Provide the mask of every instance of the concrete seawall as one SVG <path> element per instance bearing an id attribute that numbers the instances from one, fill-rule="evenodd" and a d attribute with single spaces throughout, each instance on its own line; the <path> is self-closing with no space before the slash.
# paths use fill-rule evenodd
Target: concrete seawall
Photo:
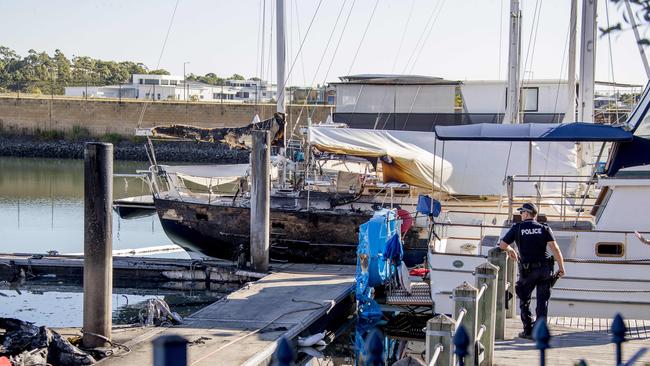
<path id="1" fill-rule="evenodd" d="M 80 126 L 89 130 L 91 134 L 99 136 L 109 133 L 114 133 L 126 136 L 133 136 L 136 127 L 146 128 L 158 125 L 185 124 L 203 127 L 239 127 L 250 123 L 257 113 L 262 120 L 272 116 L 275 109 L 274 104 L 245 104 L 202 102 L 157 101 L 94 99 L 24 95 L 0 95 L 0 130 L 7 130 L 17 133 L 30 134 L 37 130 L 46 131 L 69 131 L 75 126 Z M 313 122 L 325 121 L 333 106 L 311 105 L 305 107 L 301 105 L 287 106 L 288 131 L 294 130 L 294 124 L 305 125 L 308 115 L 313 113 Z"/>

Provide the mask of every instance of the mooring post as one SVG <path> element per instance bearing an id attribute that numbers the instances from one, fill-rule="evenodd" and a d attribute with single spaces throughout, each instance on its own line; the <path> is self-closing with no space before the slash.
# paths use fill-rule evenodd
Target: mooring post
<path id="1" fill-rule="evenodd" d="M 269 265 L 269 245 L 270 223 L 270 174 L 269 170 L 270 162 L 270 135 L 269 131 L 261 130 L 257 130 L 252 132 L 252 150 L 251 157 L 252 181 L 250 206 L 251 210 L 250 231 L 250 243 L 251 261 L 253 269 L 259 272 L 267 272 Z"/>
<path id="2" fill-rule="evenodd" d="M 476 343 L 477 325 L 477 301 L 478 289 L 466 282 L 465 282 L 454 289 L 453 294 L 455 304 L 456 326 L 456 332 L 462 326 L 464 326 L 469 340 L 469 358 L 471 365 L 476 357 L 475 347 Z M 464 312 L 464 316 L 460 314 Z M 458 317 L 461 317 L 460 322 Z"/>
<path id="3" fill-rule="evenodd" d="M 426 337 L 426 361 L 428 365 L 431 365 L 431 359 L 435 353 L 436 349 L 440 346 L 442 346 L 442 350 L 440 352 L 436 361 L 433 365 L 438 366 L 443 366 L 454 365 L 454 354 L 452 350 L 453 338 L 455 324 L 454 320 L 443 314 L 427 320 Z"/>
<path id="4" fill-rule="evenodd" d="M 497 278 L 499 270 L 495 265 L 486 262 L 476 267 L 475 274 L 476 287 L 480 290 L 483 286 L 487 286 L 478 302 L 478 318 L 477 322 L 478 326 L 485 325 L 485 331 L 481 339 L 477 339 L 484 347 L 483 365 L 491 366 L 494 362 L 494 348 L 495 334 L 494 330 L 496 321 L 494 316 L 496 312 Z"/>
<path id="5" fill-rule="evenodd" d="M 103 347 L 107 345 L 107 339 L 111 339 L 112 317 L 112 213 L 113 145 L 106 143 L 86 143 L 84 154 L 84 276 L 83 280 L 84 288 L 83 317 L 83 345 L 88 348 Z"/>
<path id="6" fill-rule="evenodd" d="M 156 338 L 153 342 L 153 348 L 154 366 L 187 366 L 187 347 L 188 341 L 184 337 L 177 335 L 167 335 Z"/>
<path id="7" fill-rule="evenodd" d="M 517 305 L 515 293 L 517 262 L 512 259 L 508 256 L 507 259 L 507 267 L 506 265 L 507 274 L 506 278 L 509 285 L 506 291 L 511 295 L 507 295 L 508 297 L 506 309 L 506 318 L 515 318 Z"/>
<path id="8" fill-rule="evenodd" d="M 506 260 L 507 254 L 499 248 L 493 248 L 488 251 L 488 261 L 498 268 L 496 292 L 496 310 L 494 314 L 495 321 L 494 334 L 496 340 L 505 340 L 505 327 L 506 311 L 505 307 L 506 303 L 506 293 L 507 285 L 506 287 L 507 278 L 506 274 L 507 258 Z"/>

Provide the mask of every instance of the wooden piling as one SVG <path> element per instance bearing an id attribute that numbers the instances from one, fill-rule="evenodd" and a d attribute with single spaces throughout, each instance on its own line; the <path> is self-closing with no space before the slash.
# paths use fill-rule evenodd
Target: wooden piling
<path id="1" fill-rule="evenodd" d="M 455 312 L 456 320 L 464 308 L 466 312 L 461 322 L 456 322 L 456 328 L 460 327 L 461 323 L 465 328 L 468 335 L 470 344 L 468 358 L 470 360 L 475 360 L 476 354 L 475 346 L 477 330 L 477 301 L 478 289 L 466 282 L 465 282 L 454 289 L 453 294 L 455 305 Z"/>
<path id="2" fill-rule="evenodd" d="M 439 366 L 455 365 L 452 342 L 455 325 L 454 320 L 443 314 L 427 320 L 426 337 L 426 361 L 428 365 L 431 365 L 431 358 L 439 344 L 443 346 L 442 350 L 438 357 L 437 361 L 432 365 Z"/>
<path id="3" fill-rule="evenodd" d="M 475 268 L 475 273 L 476 287 L 479 289 L 486 284 L 487 286 L 481 298 L 478 303 L 478 318 L 477 323 L 478 327 L 484 324 L 486 328 L 481 340 L 479 340 L 484 347 L 483 361 L 482 365 L 490 366 L 494 364 L 495 319 L 494 315 L 496 312 L 497 280 L 499 268 L 490 263 L 484 263 Z"/>
<path id="4" fill-rule="evenodd" d="M 86 143 L 84 154 L 84 267 L 83 346 L 89 348 L 102 347 L 107 346 L 107 339 L 111 339 L 112 317 L 112 217 L 111 206 L 112 202 L 113 158 L 113 145 L 106 143 Z"/>
<path id="5" fill-rule="evenodd" d="M 269 131 L 258 130 L 252 132 L 252 148 L 251 159 L 252 181 L 250 207 L 251 207 L 250 234 L 250 243 L 251 261 L 253 269 L 258 272 L 267 272 L 269 265 L 269 244 L 270 222 L 270 135 Z"/>
<path id="6" fill-rule="evenodd" d="M 505 292 L 506 294 L 507 268 L 507 254 L 499 248 L 493 248 L 488 251 L 488 261 L 498 268 L 496 292 L 496 301 L 495 320 L 494 335 L 496 340 L 505 340 L 505 327 L 506 311 L 505 307 L 506 301 Z"/>

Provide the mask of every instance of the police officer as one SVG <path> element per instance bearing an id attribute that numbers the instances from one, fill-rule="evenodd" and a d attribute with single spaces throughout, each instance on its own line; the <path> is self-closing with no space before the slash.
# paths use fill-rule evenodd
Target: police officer
<path id="1" fill-rule="evenodd" d="M 499 246 L 514 260 L 519 262 L 519 279 L 516 284 L 515 291 L 520 300 L 520 308 L 523 331 L 518 335 L 523 338 L 532 339 L 532 333 L 533 323 L 530 308 L 531 293 L 536 287 L 537 293 L 536 319 L 547 317 L 548 301 L 550 297 L 551 283 L 553 276 L 553 261 L 557 260 L 559 267 L 557 274 L 560 278 L 565 275 L 564 260 L 551 230 L 547 225 L 539 223 L 535 219 L 538 212 L 536 205 L 532 203 L 524 203 L 518 210 L 521 214 L 522 222 L 514 224 L 502 239 Z M 510 246 L 514 241 L 517 245 L 519 254 Z M 553 258 L 549 253 L 549 249 L 553 254 Z"/>

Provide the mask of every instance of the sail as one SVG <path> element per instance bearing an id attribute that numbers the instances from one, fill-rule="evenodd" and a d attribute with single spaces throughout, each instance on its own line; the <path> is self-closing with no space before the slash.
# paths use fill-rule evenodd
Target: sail
<path id="1" fill-rule="evenodd" d="M 243 127 L 233 128 L 205 128 L 178 124 L 167 126 L 158 126 L 154 127 L 149 131 L 151 136 L 157 138 L 194 140 L 196 141 L 213 143 L 217 142 L 226 144 L 232 148 L 247 149 L 251 149 L 252 139 L 251 134 L 253 130 L 269 130 L 271 133 L 272 145 L 279 146 L 284 146 L 284 115 L 280 113 L 275 113 L 274 117 L 260 122 L 252 123 Z"/>

